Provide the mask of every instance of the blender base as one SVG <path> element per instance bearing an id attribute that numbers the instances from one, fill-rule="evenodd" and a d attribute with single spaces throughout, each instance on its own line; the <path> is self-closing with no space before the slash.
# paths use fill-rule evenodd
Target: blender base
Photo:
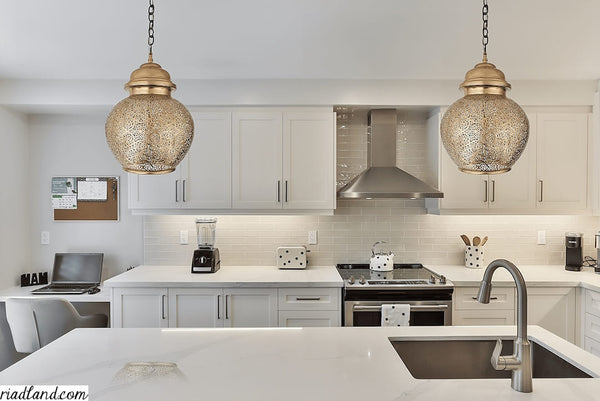
<path id="1" fill-rule="evenodd" d="M 194 273 L 213 273 L 219 270 L 220 266 L 220 260 L 219 251 L 216 247 L 211 249 L 196 249 L 193 254 L 191 272 Z"/>

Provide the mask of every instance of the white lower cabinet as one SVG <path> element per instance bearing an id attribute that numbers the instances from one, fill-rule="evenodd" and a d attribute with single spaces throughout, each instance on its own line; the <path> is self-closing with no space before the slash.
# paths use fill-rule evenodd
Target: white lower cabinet
<path id="1" fill-rule="evenodd" d="M 188 288 L 172 287 L 168 288 L 113 288 L 111 306 L 111 327 L 177 327 L 194 328 L 217 327 L 316 327 L 339 326 L 341 321 L 340 288 L 247 288 L 243 287 L 229 288 Z"/>
<path id="2" fill-rule="evenodd" d="M 572 287 L 527 287 L 528 299 L 528 325 L 538 325 L 570 342 L 575 343 L 576 337 L 576 288 Z"/>
<path id="3" fill-rule="evenodd" d="M 169 327 L 168 310 L 168 293 L 167 288 L 115 288 L 112 290 L 111 313 L 111 327 L 124 328 Z"/>
<path id="4" fill-rule="evenodd" d="M 600 356 L 600 292 L 587 289 L 585 291 L 584 311 L 583 340 L 583 345 L 585 350 L 597 356 Z"/>

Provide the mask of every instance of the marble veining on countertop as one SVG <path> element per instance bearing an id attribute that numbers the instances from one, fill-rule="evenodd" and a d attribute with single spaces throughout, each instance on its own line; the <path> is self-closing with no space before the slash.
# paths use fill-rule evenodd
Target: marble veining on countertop
<path id="1" fill-rule="evenodd" d="M 86 384 L 90 386 L 90 400 L 163 400 L 326 401 L 376 400 L 381 401 L 404 400 L 457 400 L 466 401 L 497 400 L 560 401 L 578 399 L 597 400 L 600 393 L 600 359 L 537 326 L 529 326 L 529 337 L 592 375 L 591 379 L 533 379 L 533 394 L 518 393 L 510 388 L 510 379 L 444 380 L 422 380 L 413 378 L 388 339 L 462 339 L 469 336 L 481 339 L 513 338 L 516 331 L 514 326 L 442 327 L 284 328 L 233 329 L 76 329 L 0 373 L 0 384 Z M 124 382 L 117 374 L 129 362 L 175 362 L 183 377 L 142 380 L 133 376 Z"/>
<path id="2" fill-rule="evenodd" d="M 307 287 L 343 287 L 343 281 L 334 266 L 310 266 L 305 269 L 279 269 L 274 266 L 224 266 L 214 273 L 200 273 L 192 274 L 190 266 L 166 266 L 142 265 L 103 282 L 105 287 L 163 287 L 168 286 L 191 287 Z"/>

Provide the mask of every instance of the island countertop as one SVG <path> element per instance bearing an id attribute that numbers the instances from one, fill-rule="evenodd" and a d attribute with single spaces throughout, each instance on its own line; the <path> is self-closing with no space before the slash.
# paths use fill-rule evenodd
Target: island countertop
<path id="1" fill-rule="evenodd" d="M 465 337 L 490 338 L 513 338 L 516 330 L 514 326 L 458 327 L 427 327 L 303 328 L 225 329 L 76 329 L 0 373 L 0 384 L 82 384 L 90 386 L 90 400 L 236 400 L 255 401 L 374 400 L 381 401 L 404 400 L 459 400 L 463 401 L 500 400 L 597 400 L 600 393 L 600 379 L 533 379 L 533 394 L 518 393 L 510 388 L 510 379 L 445 380 L 421 380 L 413 378 L 390 342 L 389 338 L 458 339 Z M 600 376 L 600 359 L 537 326 L 529 326 L 529 337 L 596 377 Z M 115 376 L 127 362 L 175 362 L 184 378 L 158 379 L 125 383 Z"/>
<path id="2" fill-rule="evenodd" d="M 200 273 L 192 274 L 190 266 L 166 266 L 142 265 L 104 281 L 105 287 L 237 287 L 334 287 L 341 288 L 344 284 L 335 266 L 310 266 L 305 269 L 279 269 L 274 266 L 224 266 L 214 273 Z"/>

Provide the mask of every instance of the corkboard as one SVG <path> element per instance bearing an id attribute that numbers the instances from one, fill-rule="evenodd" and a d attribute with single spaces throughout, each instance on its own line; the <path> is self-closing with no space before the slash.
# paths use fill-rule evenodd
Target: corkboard
<path id="1" fill-rule="evenodd" d="M 98 220 L 99 221 L 114 221 L 118 220 L 119 190 L 119 177 L 97 177 L 107 181 L 107 187 L 106 200 L 92 201 L 84 201 L 78 200 L 77 205 L 77 209 L 54 209 L 54 221 Z M 76 177 L 78 181 L 88 177 Z"/>

